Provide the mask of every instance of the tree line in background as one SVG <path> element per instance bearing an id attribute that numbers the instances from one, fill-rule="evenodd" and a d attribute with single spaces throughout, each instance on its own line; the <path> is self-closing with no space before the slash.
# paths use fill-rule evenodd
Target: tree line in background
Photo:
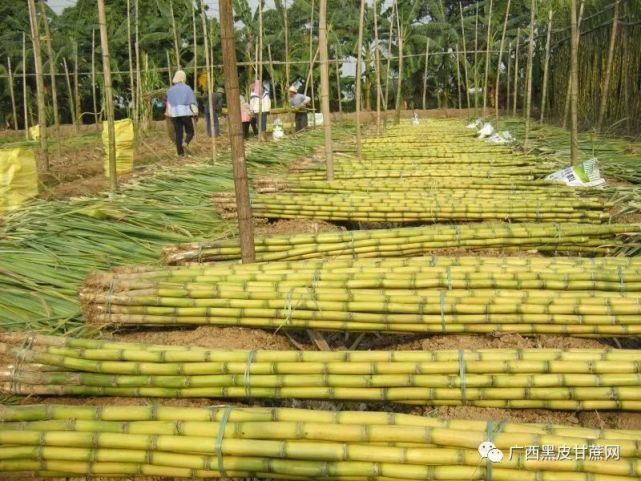
<path id="1" fill-rule="evenodd" d="M 384 108 L 472 108 L 480 115 L 493 115 L 497 106 L 511 113 L 529 110 L 532 117 L 569 123 L 570 2 L 563 0 L 415 0 L 369 1 L 365 5 L 362 46 L 361 107 L 371 111 L 379 101 Z M 206 53 L 210 56 L 212 83 L 223 86 L 218 11 L 204 11 L 200 0 L 110 0 L 106 6 L 115 107 L 119 117 L 133 114 L 144 122 L 152 119 L 154 103 L 169 83 L 172 73 L 179 67 L 188 72 L 189 82 L 202 90 L 207 84 Z M 641 0 L 586 0 L 578 3 L 579 57 L 578 119 L 580 127 L 636 135 L 641 129 Z M 247 90 L 256 77 L 269 82 L 276 106 L 286 103 L 288 86 L 296 82 L 316 100 L 320 83 L 317 0 L 275 0 L 275 8 L 251 7 L 249 0 L 234 0 L 236 51 L 241 89 Z M 48 123 L 94 123 L 102 114 L 103 77 L 96 0 L 80 0 L 57 16 L 43 0 L 36 0 Z M 36 123 L 36 85 L 33 42 L 27 2 L 0 0 L 0 86 L 0 116 L 4 127 L 19 128 Z M 327 36 L 330 65 L 330 95 L 332 111 L 354 111 L 355 73 L 360 1 L 327 0 Z M 381 95 L 377 100 L 376 75 L 381 77 Z M 527 89 L 532 93 L 532 108 L 526 109 Z"/>

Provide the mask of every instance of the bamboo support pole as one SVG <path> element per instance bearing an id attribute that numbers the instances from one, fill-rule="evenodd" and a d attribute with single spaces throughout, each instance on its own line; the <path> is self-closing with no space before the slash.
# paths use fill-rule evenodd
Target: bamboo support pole
<path id="1" fill-rule="evenodd" d="M 321 80 L 321 108 L 323 116 L 323 121 L 325 141 L 324 143 L 327 181 L 333 180 L 333 153 L 332 140 L 331 119 L 329 99 L 329 91 L 330 87 L 328 57 L 327 32 L 327 0 L 320 0 L 319 27 L 319 36 Z"/>
<path id="2" fill-rule="evenodd" d="M 47 129 L 46 108 L 44 94 L 44 79 L 41 55 L 40 36 L 37 14 L 35 4 L 35 0 L 28 0 L 30 22 L 36 78 L 37 101 L 38 107 L 38 120 L 40 149 L 40 153 L 45 171 L 49 171 L 50 166 L 49 163 L 48 142 Z"/>
<path id="3" fill-rule="evenodd" d="M 342 102 L 342 91 L 340 77 L 340 69 L 341 69 L 339 49 L 338 44 L 336 44 L 336 56 L 337 54 L 336 63 L 336 75 L 337 97 L 338 103 L 339 113 L 343 113 Z"/>
<path id="4" fill-rule="evenodd" d="M 52 106 L 55 130 L 58 130 L 60 126 L 60 117 L 58 105 L 58 99 L 56 77 L 56 70 L 55 66 L 56 62 L 56 58 L 53 51 L 51 37 L 49 29 L 49 23 L 46 14 L 45 0 L 40 0 L 39 5 L 45 33 L 45 41 L 49 63 L 49 70 L 51 91 Z"/>
<path id="5" fill-rule="evenodd" d="M 378 137 L 381 133 L 381 108 L 382 94 L 381 73 L 380 50 L 378 24 L 378 0 L 374 0 L 373 10 L 374 14 L 374 32 L 375 64 L 376 86 L 376 134 Z"/>
<path id="6" fill-rule="evenodd" d="M 618 29 L 618 20 L 620 1 L 617 0 L 614 5 L 614 9 L 612 22 L 612 26 L 608 50 L 607 62 L 601 90 L 601 96 L 597 124 L 597 130 L 601 131 L 606 113 L 610 82 L 612 70 L 613 61 Z"/>
<path id="7" fill-rule="evenodd" d="M 63 65 L 65 76 L 66 84 L 69 95 L 68 99 L 70 112 L 72 123 L 75 126 L 77 126 L 76 114 L 76 110 L 74 102 L 73 91 L 72 89 L 70 76 L 66 60 L 63 56 Z"/>
<path id="8" fill-rule="evenodd" d="M 511 0 L 508 0 L 504 19 L 500 45 L 499 50 L 499 54 L 497 64 L 496 74 L 495 93 L 495 120 L 498 126 L 499 116 L 499 112 L 500 108 L 499 104 L 500 96 L 500 75 L 502 63 L 502 59 L 504 48 L 507 29 L 507 25 L 509 17 L 511 4 Z M 509 81 L 509 68 L 508 70 L 507 76 Z M 508 97 L 509 99 L 509 92 Z"/>
<path id="9" fill-rule="evenodd" d="M 516 115 L 518 103 L 518 88 L 519 66 L 519 57 L 520 35 L 520 26 L 517 30 L 516 43 L 515 53 L 514 70 L 513 91 L 513 95 L 512 116 L 515 117 Z"/>
<path id="10" fill-rule="evenodd" d="M 427 106 L 426 102 L 427 98 L 427 83 L 428 71 L 429 49 L 429 45 L 431 39 L 427 38 L 426 45 L 424 67 L 423 78 L 422 101 L 422 106 L 423 110 L 426 110 Z M 459 95 L 460 97 L 460 90 Z"/>
<path id="11" fill-rule="evenodd" d="M 16 104 L 15 95 L 15 89 L 13 73 L 11 61 L 11 57 L 7 57 L 8 72 L 9 78 L 8 83 L 9 81 L 9 88 L 11 101 L 12 111 L 14 130 L 18 130 L 18 120 Z"/>
<path id="12" fill-rule="evenodd" d="M 209 40 L 204 0 L 200 0 L 201 12 L 201 20 L 203 35 L 203 48 L 205 53 L 205 57 L 207 77 L 207 96 L 209 123 L 211 127 L 211 135 L 210 139 L 211 153 L 211 158 L 212 164 L 216 164 L 217 158 L 217 145 L 214 121 L 214 79 L 213 77 L 211 53 L 209 46 Z M 229 92 L 227 92 L 228 105 L 234 102 L 233 98 Z M 230 113 L 229 122 L 230 141 L 232 136 L 231 129 L 232 122 Z M 244 147 L 242 152 L 236 154 L 244 158 Z M 243 124 L 239 120 L 239 125 Z M 237 83 L 236 79 L 236 87 L 238 88 Z"/>
<path id="13" fill-rule="evenodd" d="M 138 119 L 138 124 L 144 131 L 147 127 L 146 122 L 141 122 L 143 119 L 143 90 L 142 86 L 141 63 L 140 53 L 139 36 L 139 0 L 134 0 L 134 36 L 135 34 L 134 42 L 135 64 L 136 82 L 135 82 L 137 91 L 136 96 L 137 101 L 136 106 L 136 116 Z"/>
<path id="14" fill-rule="evenodd" d="M 250 203 L 246 161 L 240 111 L 240 92 L 236 67 L 235 37 L 232 5 L 231 0 L 220 0 L 220 8 L 221 48 L 223 54 L 225 86 L 228 101 L 229 129 L 234 178 L 234 182 L 240 235 L 241 257 L 243 263 L 251 263 L 255 261 L 255 254 L 251 205 Z"/>
<path id="15" fill-rule="evenodd" d="M 75 123 L 74 130 L 78 133 L 80 129 L 80 125 L 82 122 L 82 117 L 81 100 L 79 90 L 79 66 L 78 45 L 77 41 L 74 41 L 73 49 L 74 59 L 74 69 L 73 74 L 74 80 L 73 93 L 75 112 Z"/>
<path id="16" fill-rule="evenodd" d="M 94 118 L 94 124 L 97 131 L 100 127 L 99 122 L 99 116 L 97 104 L 96 86 L 95 61 L 95 29 L 92 29 L 92 44 L 91 51 L 92 49 L 91 62 L 91 74 L 92 94 L 92 98 Z"/>
<path id="17" fill-rule="evenodd" d="M 475 117 L 479 117 L 478 109 L 479 105 L 478 104 L 479 84 L 478 73 L 478 56 L 479 50 L 478 45 L 479 23 L 479 2 L 475 2 L 475 21 L 474 44 L 474 113 Z"/>
<path id="18" fill-rule="evenodd" d="M 542 84 L 541 89 L 541 94 L 540 117 L 539 122 L 543 123 L 545 119 L 545 112 L 547 105 L 547 93 L 549 78 L 550 43 L 551 41 L 552 24 L 553 16 L 553 11 L 551 8 L 548 13 L 547 35 L 546 36 L 545 53 Z"/>
<path id="19" fill-rule="evenodd" d="M 129 82 L 131 101 L 131 106 L 130 113 L 134 127 L 134 135 L 136 135 L 138 122 L 137 114 L 137 103 L 134 70 L 132 39 L 131 24 L 131 0 L 127 0 L 127 42 L 128 52 L 129 74 Z"/>
<path id="20" fill-rule="evenodd" d="M 356 83 L 355 90 L 355 104 L 356 126 L 356 156 L 359 160 L 362 156 L 362 145 L 361 120 L 360 116 L 361 112 L 361 100 L 362 66 L 362 59 L 363 37 L 364 26 L 365 0 L 361 0 L 359 12 L 359 25 L 356 56 L 357 60 L 355 74 L 355 79 Z"/>
<path id="21" fill-rule="evenodd" d="M 397 42 L 398 48 L 398 73 L 395 103 L 395 122 L 398 126 L 400 122 L 402 103 L 403 69 L 403 55 L 404 27 L 401 21 L 401 16 L 399 10 L 398 0 L 394 0 L 396 11 Z"/>
<path id="22" fill-rule="evenodd" d="M 487 19 L 487 23 L 486 27 L 487 29 L 486 50 L 485 71 L 483 99 L 483 116 L 485 117 L 487 114 L 488 91 L 489 79 L 489 73 L 491 42 L 491 34 L 492 16 L 493 0 L 490 0 L 489 7 L 489 11 Z"/>
<path id="23" fill-rule="evenodd" d="M 572 91 L 572 83 L 571 66 L 568 70 L 567 85 L 565 101 L 563 117 L 563 129 L 567 129 L 568 120 L 570 116 L 570 107 Z M 585 4 L 583 0 L 581 2 L 579 9 L 577 24 L 577 30 L 580 32 L 580 29 L 583 17 Z M 570 55 L 571 57 L 572 45 L 572 33 L 570 36 Z M 579 35 L 579 43 L 580 41 L 580 34 Z"/>
<path id="24" fill-rule="evenodd" d="M 169 11 L 172 29 L 173 34 L 174 50 L 177 70 L 182 68 L 181 61 L 179 36 L 177 28 L 176 23 L 173 6 L 173 0 L 169 0 L 169 7 L 170 11 Z"/>
<path id="25" fill-rule="evenodd" d="M 393 16 L 396 14 L 394 9 L 395 3 L 392 3 L 392 11 L 389 20 L 390 27 L 389 28 L 387 52 L 386 78 L 385 83 L 384 106 L 385 117 L 384 122 L 384 126 L 387 127 L 387 112 L 389 105 L 389 88 L 391 68 L 392 48 L 392 42 L 394 27 L 395 21 L 394 23 Z"/>
<path id="26" fill-rule="evenodd" d="M 192 24 L 193 46 L 193 59 L 192 59 L 194 75 L 193 84 L 193 90 L 196 91 L 198 90 L 198 43 L 196 16 L 196 5 L 194 2 L 190 2 L 191 11 L 192 17 Z"/>
<path id="27" fill-rule="evenodd" d="M 456 62 L 456 66 L 457 86 L 458 106 L 459 110 L 462 109 L 461 83 L 460 60 L 460 56 L 458 44 L 457 43 Z"/>
<path id="28" fill-rule="evenodd" d="M 576 0 L 571 0 L 571 7 L 570 11 L 571 19 L 571 44 L 570 48 L 571 52 L 570 69 L 570 93 L 569 97 L 570 101 L 570 158 L 572 165 L 577 165 L 579 161 L 578 142 L 578 62 L 578 53 L 580 33 L 577 24 L 577 15 Z"/>
<path id="29" fill-rule="evenodd" d="M 104 4 L 104 0 L 98 0 L 98 15 L 100 30 L 101 48 L 102 52 L 104 85 L 104 91 L 108 137 L 108 147 L 107 151 L 109 164 L 109 173 L 110 189 L 112 193 L 116 192 L 117 188 L 116 153 L 116 145 L 114 119 L 114 112 L 112 86 L 110 58 L 106 18 Z"/>
<path id="30" fill-rule="evenodd" d="M 470 100 L 468 68 L 467 53 L 465 34 L 464 21 L 462 5 L 459 1 L 460 20 L 461 26 L 461 35 L 463 50 L 463 62 L 465 81 L 465 86 L 467 102 L 467 109 L 470 109 L 471 104 Z"/>
<path id="31" fill-rule="evenodd" d="M 528 55 L 526 78 L 525 119 L 525 129 L 524 136 L 523 149 L 526 153 L 529 148 L 530 123 L 532 98 L 532 83 L 533 64 L 535 36 L 536 6 L 536 0 L 531 0 L 530 9 L 530 17 Z"/>
<path id="32" fill-rule="evenodd" d="M 23 31 L 22 40 L 22 62 L 23 92 L 24 124 L 24 131 L 25 139 L 29 141 L 29 114 L 28 101 L 27 78 L 27 73 L 26 69 L 27 67 L 26 44 L 26 35 Z"/>

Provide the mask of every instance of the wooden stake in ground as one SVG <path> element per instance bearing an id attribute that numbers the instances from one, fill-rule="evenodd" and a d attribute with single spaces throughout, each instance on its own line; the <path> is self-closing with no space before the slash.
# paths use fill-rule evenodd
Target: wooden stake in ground
<path id="1" fill-rule="evenodd" d="M 108 152 L 109 170 L 110 190 L 114 193 L 117 189 L 116 152 L 113 99 L 109 47 L 108 40 L 107 27 L 104 4 L 104 0 L 97 0 L 98 6 L 98 18 L 99 22 L 103 67 L 104 87 L 105 91 L 104 93 L 108 134 Z"/>
<path id="2" fill-rule="evenodd" d="M 323 117 L 323 122 L 325 138 L 325 150 L 327 181 L 333 180 L 333 165 L 332 142 L 331 122 L 329 100 L 329 73 L 328 56 L 327 33 L 327 0 L 320 0 L 319 27 L 320 66 L 321 70 L 320 74 L 321 86 L 321 109 Z"/>
<path id="3" fill-rule="evenodd" d="M 571 162 L 574 166 L 579 163 L 578 140 L 578 114 L 577 110 L 578 96 L 578 58 L 579 36 L 579 31 L 577 27 L 577 15 L 576 0 L 571 0 L 571 44 L 570 67 L 570 77 L 571 81 L 570 98 L 571 124 L 571 134 L 570 132 L 571 143 L 570 147 L 571 153 Z"/>
<path id="4" fill-rule="evenodd" d="M 547 91 L 549 71 L 550 46 L 551 38 L 553 11 L 551 8 L 548 13 L 548 21 L 546 41 L 545 52 L 544 66 L 543 73 L 543 78 L 541 90 L 542 91 L 541 96 L 540 117 L 539 121 L 542 123 L 544 121 L 546 104 L 547 102 Z"/>
<path id="5" fill-rule="evenodd" d="M 601 131 L 606 112 L 610 81 L 614 54 L 614 50 L 616 42 L 618 27 L 619 0 L 615 2 L 612 24 L 612 27 L 608 51 L 606 70 L 602 86 L 598 121 L 597 124 L 597 130 Z"/>
<path id="6" fill-rule="evenodd" d="M 400 120 L 402 101 L 403 70 L 403 36 L 404 34 L 399 11 L 398 0 L 395 0 L 396 10 L 397 33 L 398 41 L 398 72 L 395 115 L 395 123 L 399 125 Z"/>
<path id="7" fill-rule="evenodd" d="M 504 47 L 508 20 L 510 11 L 511 1 L 512 0 L 508 0 L 506 8 L 502 33 L 500 45 L 499 50 L 499 55 L 497 65 L 496 73 L 495 94 L 495 114 L 496 122 L 498 122 L 499 116 L 499 99 L 500 77 L 502 58 Z M 508 74 L 508 82 L 509 80 L 509 72 Z"/>
<path id="8" fill-rule="evenodd" d="M 172 83 L 172 70 L 171 66 L 170 55 L 168 50 L 166 50 L 167 72 L 168 70 L 168 82 L 170 86 Z"/>
<path id="9" fill-rule="evenodd" d="M 357 45 L 357 59 L 355 75 L 356 84 L 355 97 L 356 132 L 356 150 L 357 158 L 361 160 L 362 154 L 362 145 L 361 122 L 360 115 L 361 101 L 362 51 L 363 36 L 364 22 L 365 0 L 361 0 L 360 4 L 359 23 L 359 29 Z"/>
<path id="10" fill-rule="evenodd" d="M 26 59 L 26 35 L 23 31 L 22 54 L 22 66 L 23 88 L 23 97 L 24 119 L 24 131 L 25 139 L 29 141 L 29 123 L 28 102 L 27 79 L 27 75 L 26 68 L 27 64 Z"/>
<path id="11" fill-rule="evenodd" d="M 94 124 L 97 130 L 99 128 L 99 123 L 97 103 L 96 86 L 95 61 L 95 29 L 92 29 L 92 46 L 91 69 L 92 97 L 94 117 Z"/>
<path id="12" fill-rule="evenodd" d="M 487 25 L 486 53 L 485 70 L 484 86 L 483 99 L 483 116 L 486 116 L 487 103 L 488 99 L 488 85 L 489 71 L 491 39 L 491 32 L 492 12 L 493 2 L 494 1 L 490 0 L 489 7 L 489 11 Z"/>
<path id="13" fill-rule="evenodd" d="M 512 109 L 513 107 L 512 115 L 516 116 L 517 105 L 518 97 L 518 84 L 519 62 L 519 54 L 520 32 L 520 26 L 517 30 L 516 45 L 515 54 L 514 71 L 513 94 L 513 104 Z"/>
<path id="14" fill-rule="evenodd" d="M 427 38 L 426 45 L 425 58 L 423 78 L 422 104 L 422 109 L 426 111 L 427 87 L 428 66 L 429 54 L 429 50 L 430 38 Z"/>
<path id="15" fill-rule="evenodd" d="M 461 26 L 461 33 L 463 52 L 463 65 L 464 69 L 465 87 L 467 104 L 467 108 L 469 111 L 471 103 L 470 100 L 469 84 L 467 55 L 465 33 L 463 12 L 461 3 L 459 3 L 460 18 Z"/>
<path id="16" fill-rule="evenodd" d="M 48 20 L 46 14 L 45 0 L 40 0 L 39 5 L 42 19 L 45 31 L 45 41 L 49 63 L 49 69 L 51 88 L 52 104 L 55 128 L 58 129 L 60 124 L 56 79 L 55 58 L 52 46 Z"/>
<path id="17" fill-rule="evenodd" d="M 14 80 L 11 61 L 11 57 L 7 57 L 8 65 L 8 71 L 10 96 L 11 100 L 14 129 L 14 130 L 18 130 L 18 124 L 17 111 L 15 97 L 14 84 Z"/>
<path id="18" fill-rule="evenodd" d="M 525 128 L 523 150 L 527 152 L 528 146 L 531 108 L 532 88 L 532 76 L 534 47 L 534 33 L 536 9 L 536 0 L 531 0 L 530 31 L 530 35 L 528 49 L 528 56 L 526 77 L 525 120 Z"/>
<path id="19" fill-rule="evenodd" d="M 290 75 L 289 52 L 289 45 L 288 22 L 288 11 L 287 0 L 283 0 L 284 27 L 285 45 L 285 79 L 287 88 L 291 87 L 290 86 Z M 286 96 L 284 101 L 287 102 Z"/>
<path id="20" fill-rule="evenodd" d="M 211 66 L 212 60 L 210 57 L 209 41 L 205 6 L 204 4 L 204 0 L 200 0 L 201 12 L 201 18 L 203 34 L 203 45 L 205 53 L 205 57 L 207 76 L 207 94 L 209 123 L 211 127 L 211 143 L 212 163 L 215 163 L 217 159 L 217 150 L 214 121 L 214 104 L 213 99 L 214 85 L 214 81 Z M 228 94 L 227 98 L 228 104 L 232 102 Z M 231 129 L 231 117 L 230 116 L 228 122 Z"/>
<path id="21" fill-rule="evenodd" d="M 44 86 L 40 42 L 40 36 L 36 9 L 34 0 L 28 0 L 32 39 L 36 80 L 39 130 L 39 134 L 41 154 L 45 170 L 49 171 L 49 165 L 46 118 L 46 109 L 44 97 Z"/>
<path id="22" fill-rule="evenodd" d="M 380 62 L 380 49 L 378 33 L 378 0 L 374 0 L 374 23 L 375 63 L 376 85 L 376 130 L 377 136 L 380 135 L 381 121 L 381 111 L 382 89 L 380 71 L 381 67 Z"/>
<path id="23" fill-rule="evenodd" d="M 239 228 L 242 263 L 250 263 L 255 261 L 255 253 L 251 207 L 249 193 L 247 170 L 242 129 L 240 106 L 240 93 L 238 80 L 236 56 L 234 24 L 232 6 L 232 0 L 219 0 L 221 39 L 225 84 L 225 88 L 227 96 L 229 131 L 234 180 Z"/>

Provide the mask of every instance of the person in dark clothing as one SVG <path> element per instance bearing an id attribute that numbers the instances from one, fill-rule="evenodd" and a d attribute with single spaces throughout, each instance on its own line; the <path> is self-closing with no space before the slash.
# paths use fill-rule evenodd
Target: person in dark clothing
<path id="1" fill-rule="evenodd" d="M 173 78 L 173 86 L 167 91 L 167 102 L 166 115 L 171 118 L 174 126 L 175 134 L 175 142 L 178 156 L 182 156 L 186 154 L 184 148 L 188 146 L 194 136 L 193 116 L 197 113 L 197 100 L 193 91 L 186 83 L 186 75 L 184 71 L 178 69 Z M 186 135 L 183 140 L 184 132 Z"/>
<path id="2" fill-rule="evenodd" d="M 214 129 L 216 137 L 219 137 L 221 134 L 219 122 L 219 117 L 222 112 L 223 105 L 224 101 L 224 91 L 220 86 L 213 94 L 212 102 L 213 104 L 213 111 Z M 208 99 L 205 99 L 204 116 L 205 114 L 207 129 L 207 135 L 211 138 L 211 123 L 209 113 L 209 104 Z"/>

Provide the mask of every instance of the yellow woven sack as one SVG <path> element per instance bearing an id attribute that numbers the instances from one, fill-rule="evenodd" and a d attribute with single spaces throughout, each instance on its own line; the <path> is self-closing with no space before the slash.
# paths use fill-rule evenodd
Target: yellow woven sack
<path id="1" fill-rule="evenodd" d="M 116 170 L 118 175 L 128 173 L 133 170 L 134 136 L 133 125 L 131 119 L 125 119 L 114 122 L 114 126 L 116 143 Z M 102 140 L 105 151 L 104 164 L 104 171 L 106 176 L 109 176 L 108 132 L 108 123 L 104 121 L 103 125 Z"/>
<path id="2" fill-rule="evenodd" d="M 38 175 L 36 166 L 36 162 L 33 150 L 29 148 L 7 148 L 5 149 L 0 149 L 0 214 L 1 214 L 18 207 L 28 200 L 38 195 Z"/>
<path id="3" fill-rule="evenodd" d="M 32 140 L 39 140 L 40 136 L 40 130 L 39 125 L 36 125 L 29 128 L 29 138 Z"/>

